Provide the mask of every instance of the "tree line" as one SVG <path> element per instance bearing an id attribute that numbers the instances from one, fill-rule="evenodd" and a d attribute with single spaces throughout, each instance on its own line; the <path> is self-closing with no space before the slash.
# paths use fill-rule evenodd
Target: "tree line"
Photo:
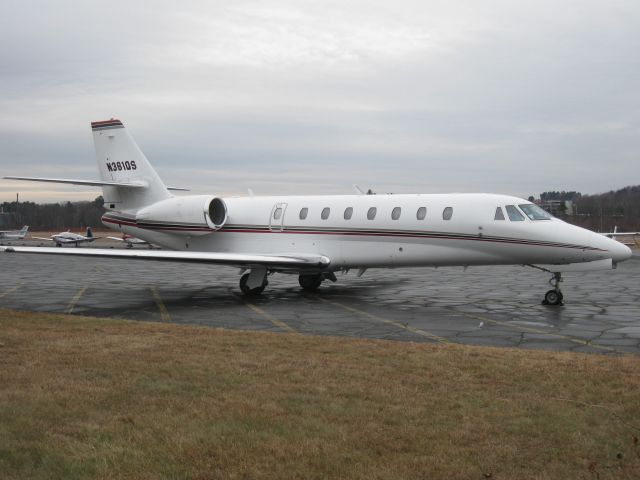
<path id="1" fill-rule="evenodd" d="M 602 232 L 610 232 L 617 226 L 619 231 L 640 231 L 640 185 L 636 185 L 595 195 L 581 195 L 574 199 L 574 216 L 562 218 L 583 227 Z"/>
<path id="2" fill-rule="evenodd" d="M 102 227 L 101 217 L 104 212 L 102 195 L 91 201 L 39 204 L 32 202 L 5 202 L 0 205 L 1 216 L 3 220 L 2 229 L 19 228 L 25 225 L 29 225 L 31 231 L 44 230 L 56 230 L 61 231 L 69 229 L 83 229 L 87 227 Z"/>

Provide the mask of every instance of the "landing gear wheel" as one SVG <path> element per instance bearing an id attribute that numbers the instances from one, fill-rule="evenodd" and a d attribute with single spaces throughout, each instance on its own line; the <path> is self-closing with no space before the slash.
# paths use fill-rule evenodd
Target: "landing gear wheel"
<path id="1" fill-rule="evenodd" d="M 240 288 L 243 294 L 247 296 L 251 296 L 258 295 L 262 294 L 268 283 L 266 276 L 261 286 L 253 288 L 248 287 L 247 283 L 249 276 L 249 272 L 241 276 L 240 283 Z"/>
<path id="2" fill-rule="evenodd" d="M 324 279 L 322 274 L 301 274 L 299 277 L 299 283 L 303 290 L 308 291 L 314 291 L 318 289 L 322 283 Z"/>
<path id="3" fill-rule="evenodd" d="M 561 291 L 555 290 L 549 290 L 545 295 L 544 299 L 543 304 L 548 305 L 562 305 L 563 295 Z"/>

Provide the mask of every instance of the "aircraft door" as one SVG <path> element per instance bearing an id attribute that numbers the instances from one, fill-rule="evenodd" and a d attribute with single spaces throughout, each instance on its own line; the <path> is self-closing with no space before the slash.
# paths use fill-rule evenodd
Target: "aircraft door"
<path id="1" fill-rule="evenodd" d="M 284 219 L 287 203 L 276 203 L 272 209 L 270 216 L 269 225 L 269 229 L 274 232 L 281 232 L 283 229 Z"/>

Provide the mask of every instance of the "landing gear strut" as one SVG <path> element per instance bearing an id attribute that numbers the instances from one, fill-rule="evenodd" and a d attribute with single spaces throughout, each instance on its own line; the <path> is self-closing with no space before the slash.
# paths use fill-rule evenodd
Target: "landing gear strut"
<path id="1" fill-rule="evenodd" d="M 563 295 L 560 289 L 559 285 L 562 281 L 562 277 L 560 272 L 554 272 L 552 277 L 549 282 L 553 289 L 546 292 L 542 305 L 563 305 Z"/>

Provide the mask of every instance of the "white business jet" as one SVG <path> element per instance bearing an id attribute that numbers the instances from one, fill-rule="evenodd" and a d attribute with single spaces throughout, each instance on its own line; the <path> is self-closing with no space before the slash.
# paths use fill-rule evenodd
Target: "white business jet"
<path id="1" fill-rule="evenodd" d="M 82 243 L 90 243 L 100 238 L 94 236 L 90 227 L 88 227 L 85 235 L 68 231 L 55 234 L 50 237 L 40 237 L 32 236 L 32 238 L 42 240 L 47 240 L 55 242 L 57 247 L 61 247 L 63 245 L 73 244 L 77 247 Z"/>
<path id="2" fill-rule="evenodd" d="M 14 230 L 0 231 L 0 239 L 5 240 L 19 240 L 24 239 L 28 232 L 29 226 L 25 225 L 19 230 Z"/>
<path id="3" fill-rule="evenodd" d="M 552 273 L 551 286 L 544 298 L 546 305 L 562 304 L 561 272 L 588 269 L 610 269 L 632 256 L 629 248 L 607 237 L 563 222 L 528 201 L 511 196 L 488 194 L 335 195 L 317 196 L 272 196 L 224 197 L 213 195 L 174 196 L 161 180 L 119 119 L 91 123 L 100 177 L 97 181 L 52 178 L 4 177 L 10 179 L 102 186 L 106 211 L 101 220 L 106 226 L 163 247 L 163 251 L 96 249 L 65 249 L 26 247 L 2 247 L 6 252 L 43 253 L 235 265 L 241 270 L 240 289 L 247 295 L 260 294 L 267 285 L 267 275 L 275 272 L 297 274 L 303 290 L 316 290 L 325 279 L 336 281 L 335 272 L 356 269 L 361 276 L 368 268 L 428 266 L 527 265 Z"/>

